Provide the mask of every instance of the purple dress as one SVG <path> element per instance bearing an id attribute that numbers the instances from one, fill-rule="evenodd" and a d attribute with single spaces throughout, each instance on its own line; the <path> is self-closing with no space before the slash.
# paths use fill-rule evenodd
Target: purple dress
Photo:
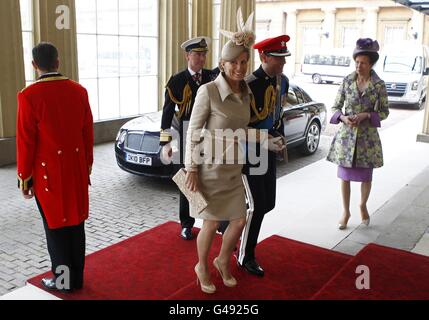
<path id="1" fill-rule="evenodd" d="M 373 168 L 366 168 L 356 167 L 354 162 L 353 167 L 349 168 L 341 166 L 338 166 L 337 176 L 344 181 L 365 182 L 371 182 L 373 175 Z M 370 121 L 374 127 L 380 127 L 380 115 L 376 112 L 371 112 L 371 117 Z M 330 121 L 331 124 L 337 124 L 341 121 L 340 118 L 343 115 L 341 111 L 337 111 L 332 117 Z"/>

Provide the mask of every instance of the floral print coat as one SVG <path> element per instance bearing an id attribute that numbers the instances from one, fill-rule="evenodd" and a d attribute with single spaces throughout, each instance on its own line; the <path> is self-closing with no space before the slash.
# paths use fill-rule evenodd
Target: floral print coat
<path id="1" fill-rule="evenodd" d="M 352 128 L 342 123 L 340 128 L 334 137 L 327 158 L 327 160 L 340 166 L 350 168 L 354 167 L 361 168 L 377 168 L 383 166 L 383 158 L 382 147 L 377 127 L 380 127 L 380 121 L 386 119 L 389 114 L 387 93 L 384 81 L 380 79 L 374 70 L 371 70 L 371 75 L 368 87 L 361 95 L 356 84 L 357 74 L 355 71 L 344 79 L 339 89 L 335 103 L 331 110 L 335 113 L 330 122 L 338 125 L 340 116 L 344 114 L 348 116 L 364 112 L 370 112 L 371 118 L 361 122 L 359 126 Z"/>

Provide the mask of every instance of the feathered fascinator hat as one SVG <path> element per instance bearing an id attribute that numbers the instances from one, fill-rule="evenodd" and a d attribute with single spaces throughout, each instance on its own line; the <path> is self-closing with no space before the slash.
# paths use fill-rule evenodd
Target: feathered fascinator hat
<path id="1" fill-rule="evenodd" d="M 378 44 L 377 40 L 373 40 L 369 38 L 361 38 L 357 40 L 355 50 L 354 48 L 353 57 L 355 60 L 358 54 L 367 53 L 375 55 L 378 59 L 379 44 Z"/>
<path id="2" fill-rule="evenodd" d="M 256 36 L 253 30 L 253 23 L 254 13 L 251 13 L 248 18 L 246 23 L 244 23 L 242 11 L 240 6 L 237 12 L 237 27 L 238 31 L 234 33 L 234 32 L 224 30 L 220 30 L 221 34 L 230 39 L 224 46 L 221 53 L 221 59 L 227 61 L 231 61 L 238 57 L 245 49 L 250 49 L 255 42 Z"/>

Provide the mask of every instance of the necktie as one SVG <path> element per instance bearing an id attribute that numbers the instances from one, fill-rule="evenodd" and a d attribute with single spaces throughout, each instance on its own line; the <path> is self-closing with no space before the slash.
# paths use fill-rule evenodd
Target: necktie
<path id="1" fill-rule="evenodd" d="M 200 73 L 195 73 L 192 77 L 195 82 L 199 87 L 200 84 L 200 80 L 201 76 Z"/>

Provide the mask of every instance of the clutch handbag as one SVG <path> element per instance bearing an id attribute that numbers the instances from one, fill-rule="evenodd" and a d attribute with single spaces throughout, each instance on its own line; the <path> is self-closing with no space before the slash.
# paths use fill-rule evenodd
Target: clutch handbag
<path id="1" fill-rule="evenodd" d="M 182 168 L 176 173 L 172 179 L 176 184 L 180 190 L 185 196 L 194 210 L 199 214 L 206 208 L 208 204 L 205 198 L 201 192 L 199 191 L 194 192 L 189 190 L 186 186 L 185 182 L 186 180 L 186 170 Z"/>

